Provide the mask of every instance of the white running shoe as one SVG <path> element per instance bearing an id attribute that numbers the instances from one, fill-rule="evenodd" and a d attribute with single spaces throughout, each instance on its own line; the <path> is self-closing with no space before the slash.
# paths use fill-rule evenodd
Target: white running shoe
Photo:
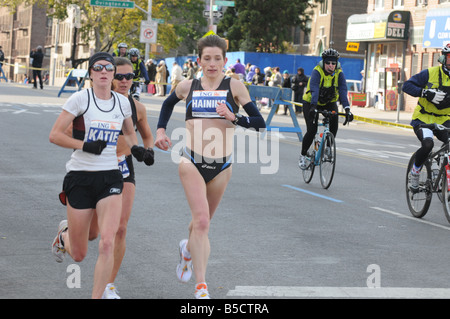
<path id="1" fill-rule="evenodd" d="M 211 299 L 208 291 L 207 284 L 205 283 L 199 283 L 196 287 L 195 294 L 195 298 L 198 299 Z"/>
<path id="2" fill-rule="evenodd" d="M 61 242 L 61 236 L 62 232 L 66 231 L 68 227 L 67 224 L 67 220 L 62 220 L 59 225 L 58 230 L 58 232 L 52 243 L 52 253 L 55 259 L 58 263 L 61 263 L 64 259 L 66 250 L 65 249 Z"/>
<path id="3" fill-rule="evenodd" d="M 411 191 L 411 192 L 416 193 L 419 191 L 419 186 L 420 176 L 420 172 L 419 174 L 413 173 L 415 172 L 410 172 L 409 183 L 409 187 Z"/>
<path id="4" fill-rule="evenodd" d="M 104 292 L 102 296 L 102 299 L 121 299 L 119 295 L 118 294 L 118 290 L 115 288 L 114 283 L 110 283 L 108 284 L 107 284 Z"/>
<path id="5" fill-rule="evenodd" d="M 300 155 L 299 161 L 299 165 L 300 169 L 305 170 L 307 169 L 310 164 L 310 158 L 304 155 Z"/>
<path id="6" fill-rule="evenodd" d="M 192 259 L 190 258 L 185 258 L 183 254 L 183 250 L 189 240 L 185 239 L 180 241 L 179 246 L 180 261 L 178 265 L 177 266 L 176 272 L 178 280 L 185 283 L 189 281 L 192 275 Z"/>

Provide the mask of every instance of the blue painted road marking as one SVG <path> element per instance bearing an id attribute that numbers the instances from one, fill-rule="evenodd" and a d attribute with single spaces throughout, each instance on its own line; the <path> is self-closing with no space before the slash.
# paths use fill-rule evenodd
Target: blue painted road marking
<path id="1" fill-rule="evenodd" d="M 344 201 L 336 199 L 326 196 L 316 193 L 306 190 L 289 185 L 280 185 L 284 187 L 285 187 L 301 192 L 314 196 L 338 203 L 342 203 Z"/>

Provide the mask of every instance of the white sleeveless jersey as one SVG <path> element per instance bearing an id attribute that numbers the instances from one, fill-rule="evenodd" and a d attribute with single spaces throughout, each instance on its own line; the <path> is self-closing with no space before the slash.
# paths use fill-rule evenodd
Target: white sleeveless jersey
<path id="1" fill-rule="evenodd" d="M 75 93 L 66 101 L 62 108 L 75 116 L 73 123 L 73 136 L 78 139 L 88 142 L 99 140 L 103 140 L 107 141 L 107 146 L 100 155 L 91 154 L 80 149 L 74 150 L 69 161 L 65 164 L 67 172 L 72 171 L 101 171 L 118 169 L 118 165 L 116 151 L 118 137 L 122 128 L 123 120 L 131 116 L 132 113 L 129 101 L 125 96 L 112 91 L 112 97 L 108 100 L 102 100 L 97 98 L 94 93 L 93 89 L 85 89 Z"/>

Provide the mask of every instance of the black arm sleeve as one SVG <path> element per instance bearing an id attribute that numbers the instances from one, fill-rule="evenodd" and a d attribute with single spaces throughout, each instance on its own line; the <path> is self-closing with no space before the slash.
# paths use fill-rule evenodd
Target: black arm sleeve
<path id="1" fill-rule="evenodd" d="M 266 124 L 258 109 L 252 101 L 243 106 L 243 107 L 246 112 L 249 116 L 247 117 L 244 116 L 239 119 L 237 123 L 239 125 L 246 128 L 254 128 L 257 132 L 261 129 L 266 128 Z"/>
<path id="2" fill-rule="evenodd" d="M 157 125 L 157 129 L 162 128 L 166 129 L 167 124 L 173 111 L 174 107 L 180 100 L 177 96 L 174 90 L 171 95 L 163 102 L 160 113 L 159 120 Z"/>

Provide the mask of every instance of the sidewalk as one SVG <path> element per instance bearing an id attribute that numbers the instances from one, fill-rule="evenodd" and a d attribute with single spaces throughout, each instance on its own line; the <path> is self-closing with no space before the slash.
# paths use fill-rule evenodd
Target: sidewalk
<path id="1" fill-rule="evenodd" d="M 0 103 L 19 103 L 52 104 L 59 104 L 62 106 L 66 100 L 70 97 L 72 93 L 62 93 L 60 97 L 57 96 L 61 88 L 54 86 L 44 86 L 44 90 L 38 89 L 33 89 L 31 84 L 5 82 L 0 81 Z M 353 106 L 350 111 L 355 115 L 355 120 L 367 122 L 375 124 L 401 126 L 408 127 L 412 116 L 412 112 L 399 111 L 401 112 L 380 110 L 373 107 L 359 107 Z M 159 110 L 165 97 L 155 97 L 142 92 L 140 101 L 153 110 Z M 273 121 L 287 122 L 291 122 L 290 115 L 284 116 L 281 105 L 278 113 L 274 117 Z M 261 112 L 264 118 L 266 118 L 270 110 L 262 108 Z M 303 122 L 303 114 L 296 117 Z M 66 87 L 66 89 L 77 89 L 74 87 Z"/>

